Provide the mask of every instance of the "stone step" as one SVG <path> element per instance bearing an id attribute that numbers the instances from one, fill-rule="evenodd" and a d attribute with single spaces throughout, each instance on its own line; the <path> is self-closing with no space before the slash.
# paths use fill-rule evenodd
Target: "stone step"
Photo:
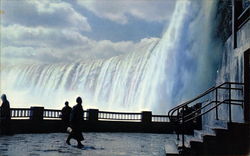
<path id="1" fill-rule="evenodd" d="M 204 143 L 202 142 L 194 141 L 190 141 L 190 143 L 191 149 L 190 147 L 191 151 L 190 149 L 190 155 L 193 155 L 191 156 L 196 155 L 201 155 L 199 154 L 203 153 L 204 149 Z"/>
<path id="2" fill-rule="evenodd" d="M 194 135 L 184 135 L 184 142 L 185 148 L 182 148 L 182 137 L 180 134 L 180 140 L 173 143 L 174 147 L 165 147 L 166 155 L 203 155 L 241 155 L 246 153 L 250 153 L 250 124 L 244 123 L 234 123 L 236 122 L 228 123 L 222 120 L 218 120 L 212 125 L 207 125 L 203 126 L 203 130 L 194 130 Z"/>
<path id="3" fill-rule="evenodd" d="M 194 135 L 185 135 L 184 140 L 185 138 L 184 146 L 185 144 L 185 153 L 190 155 L 194 154 L 195 155 L 203 152 L 204 150 L 204 142 L 203 144 L 204 138 L 209 142 L 212 141 L 214 141 L 216 137 L 216 130 L 227 130 L 228 124 L 227 126 L 227 122 L 218 120 L 218 122 L 217 120 L 213 126 L 207 124 L 203 130 L 194 130 Z M 180 140 L 178 146 L 179 149 L 182 149 L 182 140 Z M 180 137 L 181 139 L 181 136 Z"/>
<path id="4" fill-rule="evenodd" d="M 248 123 L 241 123 L 231 122 L 233 123 L 228 123 L 228 129 L 230 130 L 234 130 L 238 131 L 240 129 L 250 130 L 250 124 Z"/>
<path id="5" fill-rule="evenodd" d="M 215 132 L 213 130 L 209 131 L 205 130 L 194 130 L 194 137 L 196 137 L 202 140 L 203 140 L 203 136 L 208 135 L 215 136 Z"/>
<path id="6" fill-rule="evenodd" d="M 216 127 L 224 129 L 228 129 L 228 121 L 220 120 L 214 120 L 212 127 Z"/>
<path id="7" fill-rule="evenodd" d="M 223 126 L 215 125 L 205 125 L 204 127 L 204 131 L 207 131 L 207 133 L 214 134 L 215 134 L 215 130 L 221 129 L 224 130 L 228 130 L 228 128 Z"/>
<path id="8" fill-rule="evenodd" d="M 178 148 L 175 141 L 169 141 L 165 146 L 165 150 L 166 156 L 178 156 L 179 154 Z"/>
<path id="9" fill-rule="evenodd" d="M 216 141 L 217 136 L 216 136 L 207 135 L 203 136 L 203 142 L 205 143 L 209 142 L 213 141 L 211 142 L 215 141 Z"/>
<path id="10" fill-rule="evenodd" d="M 212 129 L 215 128 L 210 126 L 211 125 L 205 125 L 204 127 L 203 125 L 203 130 L 207 132 L 207 133 L 214 134 L 216 132 Z"/>
<path id="11" fill-rule="evenodd" d="M 230 133 L 226 132 L 226 130 L 218 130 L 222 133 L 212 137 L 214 136 L 204 136 L 203 145 L 204 154 L 211 155 L 209 154 L 224 155 L 243 155 L 248 152 L 246 150 L 250 148 L 247 148 L 247 143 L 246 139 L 240 138 L 232 138 Z M 227 133 L 227 135 L 220 135 L 224 133 Z M 192 144 L 191 147 L 193 148 Z"/>
<path id="12" fill-rule="evenodd" d="M 191 147 L 190 144 L 191 141 L 201 142 L 202 144 L 202 139 L 196 137 L 192 135 L 185 135 L 184 138 L 184 144 L 186 148 L 190 148 Z M 178 142 L 178 148 L 181 149 L 183 145 L 182 144 L 182 140 L 181 138 Z"/>
<path id="13" fill-rule="evenodd" d="M 243 123 L 238 123 L 232 122 L 227 124 L 227 128 L 224 126 L 205 126 L 207 130 L 211 129 L 210 132 L 214 131 L 214 132 L 216 135 L 218 139 L 222 139 L 228 137 L 233 138 L 237 138 L 241 136 L 247 136 L 249 133 L 250 129 L 249 124 Z M 239 135 L 240 134 L 242 135 Z"/>

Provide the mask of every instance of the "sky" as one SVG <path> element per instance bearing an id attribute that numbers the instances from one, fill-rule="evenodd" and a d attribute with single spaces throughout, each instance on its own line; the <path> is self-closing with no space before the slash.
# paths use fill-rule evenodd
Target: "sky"
<path id="1" fill-rule="evenodd" d="M 35 0 L 1 0 L 1 64 L 13 65 L 21 63 L 68 63 L 77 61 L 99 59 L 104 59 L 125 54 L 153 42 L 157 42 L 161 36 L 163 31 L 167 27 L 175 7 L 176 0 L 45 0 L 41 1 Z"/>

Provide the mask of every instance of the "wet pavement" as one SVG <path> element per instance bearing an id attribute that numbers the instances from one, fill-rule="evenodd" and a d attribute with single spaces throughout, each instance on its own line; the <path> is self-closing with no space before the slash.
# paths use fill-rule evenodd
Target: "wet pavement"
<path id="1" fill-rule="evenodd" d="M 98 156 L 132 156 L 136 155 L 145 156 L 161 156 L 165 155 L 164 146 L 176 137 L 174 135 L 164 134 L 130 133 L 83 133 L 85 139 L 82 143 L 86 146 L 80 149 L 76 147 L 76 141 L 72 139 L 71 142 L 72 145 L 68 145 L 64 142 L 69 134 L 63 133 L 51 133 L 49 134 L 19 134 L 11 136 L 0 136 L 0 156 L 67 156 L 71 155 Z"/>

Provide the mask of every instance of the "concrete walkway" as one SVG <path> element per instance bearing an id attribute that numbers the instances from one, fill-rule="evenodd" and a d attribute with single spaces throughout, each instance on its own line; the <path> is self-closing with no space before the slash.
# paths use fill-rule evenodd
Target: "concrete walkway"
<path id="1" fill-rule="evenodd" d="M 165 154 L 164 146 L 168 143 L 168 141 L 174 138 L 174 135 L 164 134 L 126 133 L 83 133 L 85 140 L 84 142 L 85 148 L 81 149 L 76 148 L 76 143 L 73 139 L 71 142 L 72 146 L 66 145 L 65 140 L 68 134 L 60 133 L 52 133 L 48 134 L 19 134 L 12 136 L 0 136 L 0 156 L 46 156 L 50 155 L 57 156 L 80 155 L 99 156 L 127 156 L 131 155 L 150 156 L 164 156 Z"/>

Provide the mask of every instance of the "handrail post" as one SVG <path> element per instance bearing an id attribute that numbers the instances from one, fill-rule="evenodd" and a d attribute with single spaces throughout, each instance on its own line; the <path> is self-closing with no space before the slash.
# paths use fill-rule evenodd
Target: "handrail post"
<path id="1" fill-rule="evenodd" d="M 231 84 L 229 82 L 229 121 L 231 124 L 232 120 L 231 107 Z"/>
<path id="2" fill-rule="evenodd" d="M 218 101 L 218 89 L 216 88 L 215 92 L 216 90 L 216 103 L 215 101 L 216 107 L 216 120 L 219 120 L 218 115 L 218 109 L 217 105 Z"/>
<path id="3" fill-rule="evenodd" d="M 184 137 L 184 110 L 185 112 L 184 107 L 183 105 L 182 110 L 182 148 L 184 149 L 185 148 Z"/>
<path id="4" fill-rule="evenodd" d="M 179 142 L 180 138 L 179 131 L 178 130 L 176 131 L 177 135 L 177 139 Z M 180 122 L 179 121 L 179 110 L 178 108 L 177 115 L 177 122 Z M 178 124 L 179 123 L 177 123 L 177 124 Z"/>
<path id="5" fill-rule="evenodd" d="M 243 106 L 244 114 L 244 119 L 246 122 L 250 122 L 250 48 L 244 52 L 244 82 L 243 86 L 244 90 L 244 102 Z"/>

